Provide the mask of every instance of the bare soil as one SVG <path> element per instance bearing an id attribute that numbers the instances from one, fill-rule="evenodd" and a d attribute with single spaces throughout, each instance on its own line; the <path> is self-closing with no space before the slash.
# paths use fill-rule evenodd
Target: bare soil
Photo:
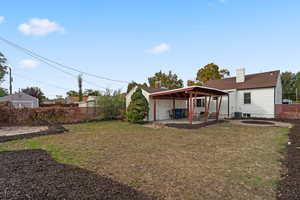
<path id="1" fill-rule="evenodd" d="M 283 161 L 283 165 L 286 169 L 286 172 L 284 172 L 281 180 L 278 186 L 277 197 L 277 199 L 282 200 L 299 200 L 300 198 L 300 120 L 293 120 L 295 121 L 290 121 L 294 123 L 294 127 L 290 130 L 289 137 L 290 145 L 287 146 L 287 151 L 285 159 Z"/>
<path id="2" fill-rule="evenodd" d="M 104 176 L 100 176 L 90 171 L 73 166 L 59 163 L 53 160 L 47 152 L 43 150 L 21 150 L 19 151 L 10 151 L 0 152 L 0 159 L 1 163 L 0 168 L 0 199 L 10 200 L 29 199 L 36 199 L 40 200 L 47 199 L 66 199 L 70 200 L 79 199 L 119 200 L 132 200 L 155 199 L 126 185 L 122 184 Z"/>

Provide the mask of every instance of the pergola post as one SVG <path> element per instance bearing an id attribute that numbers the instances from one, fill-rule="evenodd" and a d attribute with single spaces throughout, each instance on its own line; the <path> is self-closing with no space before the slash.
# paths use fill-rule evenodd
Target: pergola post
<path id="1" fill-rule="evenodd" d="M 219 99 L 220 98 L 216 97 L 216 119 L 218 119 L 217 115 L 218 113 L 218 106 L 219 108 L 218 103 Z"/>
<path id="2" fill-rule="evenodd" d="M 217 112 L 216 119 L 219 120 L 219 118 L 220 110 L 222 101 L 222 97 L 221 95 L 220 100 L 219 106 Z"/>
<path id="3" fill-rule="evenodd" d="M 209 111 L 210 107 L 211 100 L 211 96 L 209 96 L 208 104 L 206 109 L 205 118 L 205 122 L 209 121 L 208 120 Z"/>
<path id="4" fill-rule="evenodd" d="M 153 99 L 154 103 L 153 114 L 153 120 L 156 121 L 156 99 L 155 98 Z"/>
<path id="5" fill-rule="evenodd" d="M 173 103 L 172 116 L 174 120 L 175 118 L 175 107 L 176 109 L 175 102 L 175 98 L 173 98 Z"/>
<path id="6" fill-rule="evenodd" d="M 192 93 L 190 93 L 189 98 L 189 120 L 190 124 L 192 124 L 193 118 L 193 107 L 192 96 L 193 98 Z"/>

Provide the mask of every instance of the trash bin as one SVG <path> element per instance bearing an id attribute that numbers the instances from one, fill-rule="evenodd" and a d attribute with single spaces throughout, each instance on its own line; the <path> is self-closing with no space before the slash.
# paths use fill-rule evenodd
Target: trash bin
<path id="1" fill-rule="evenodd" d="M 235 112 L 234 114 L 234 118 L 237 119 L 241 119 L 242 117 L 242 112 Z"/>

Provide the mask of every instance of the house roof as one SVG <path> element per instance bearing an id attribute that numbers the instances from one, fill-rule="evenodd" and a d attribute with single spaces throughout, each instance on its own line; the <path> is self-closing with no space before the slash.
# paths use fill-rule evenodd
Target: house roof
<path id="1" fill-rule="evenodd" d="M 74 103 L 79 102 L 79 97 L 77 96 L 68 96 L 67 99 L 68 101 Z M 89 97 L 87 96 L 83 96 L 82 102 L 87 102 L 87 101 Z"/>
<path id="2" fill-rule="evenodd" d="M 164 91 L 167 91 L 169 89 L 163 88 L 153 88 L 149 87 L 141 86 L 141 88 L 151 94 L 152 93 Z"/>
<path id="3" fill-rule="evenodd" d="M 194 95 L 196 95 L 192 97 L 208 96 L 221 95 L 226 95 L 227 93 L 218 89 L 206 87 L 204 86 L 191 86 L 189 87 L 176 89 L 170 90 L 161 91 L 159 92 L 151 93 L 150 96 L 156 98 L 162 98 L 166 99 L 167 98 L 171 98 L 186 99 L 190 97 L 190 94 Z"/>
<path id="4" fill-rule="evenodd" d="M 279 70 L 275 71 L 273 71 L 260 73 L 245 75 L 245 82 L 241 83 L 236 83 L 236 77 L 227 78 L 216 80 L 211 80 L 205 83 L 206 88 L 207 87 L 216 88 L 221 90 L 240 89 L 249 89 L 262 88 L 275 87 L 277 83 L 278 78 L 280 74 Z"/>
<path id="5" fill-rule="evenodd" d="M 22 92 L 19 92 L 11 95 L 9 95 L 2 97 L 0 97 L 0 101 L 10 101 L 19 100 L 28 101 L 32 100 L 35 101 L 38 99 L 34 97 Z"/>

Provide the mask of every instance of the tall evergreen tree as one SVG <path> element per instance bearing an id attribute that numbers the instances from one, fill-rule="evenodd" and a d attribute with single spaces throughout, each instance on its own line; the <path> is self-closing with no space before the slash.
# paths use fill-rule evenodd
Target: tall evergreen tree
<path id="1" fill-rule="evenodd" d="M 126 112 L 127 120 L 130 122 L 135 123 L 139 123 L 143 122 L 145 117 L 148 115 L 149 109 L 149 105 L 147 100 L 142 93 L 142 91 L 139 87 L 133 94 L 131 97 L 131 101 L 127 109 L 127 114 Z"/>

